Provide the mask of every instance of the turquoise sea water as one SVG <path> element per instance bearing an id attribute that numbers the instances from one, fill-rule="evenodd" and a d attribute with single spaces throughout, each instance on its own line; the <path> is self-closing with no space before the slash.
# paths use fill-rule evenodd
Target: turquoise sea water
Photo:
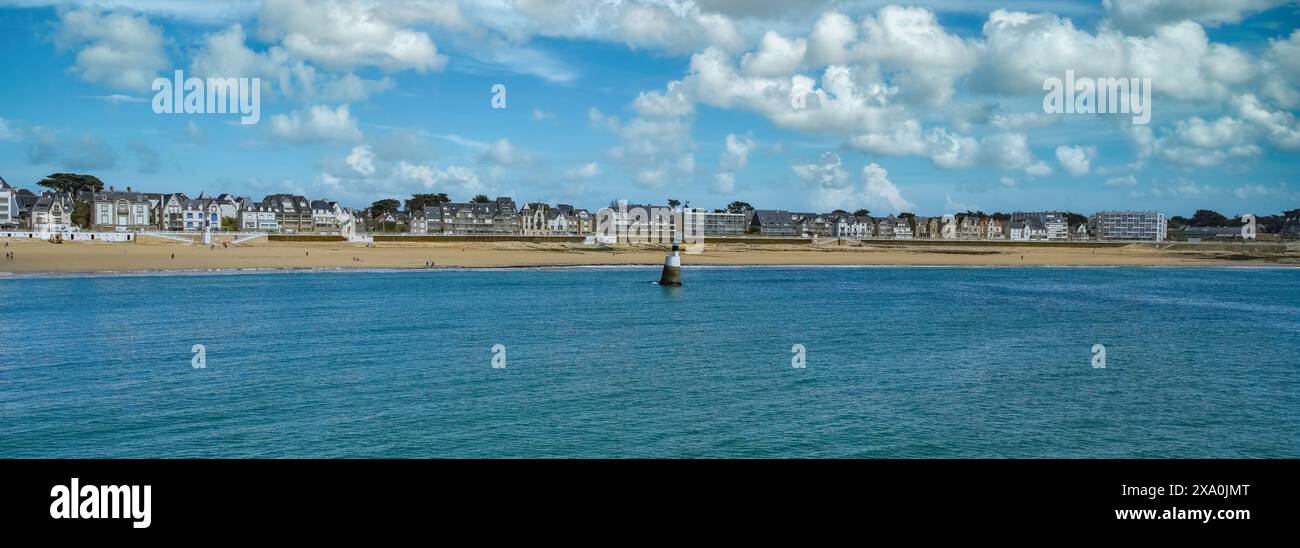
<path id="1" fill-rule="evenodd" d="M 687 268 L 684 289 L 661 289 L 651 267 L 527 270 L 37 277 L 0 279 L 0 457 L 1300 457 L 1300 269 L 1034 268 Z M 1106 345 L 1107 368 L 1091 367 L 1093 344 Z M 794 344 L 806 347 L 806 369 L 790 366 Z M 206 346 L 206 369 L 191 367 L 194 344 Z M 495 344 L 505 345 L 505 369 L 492 368 Z"/>

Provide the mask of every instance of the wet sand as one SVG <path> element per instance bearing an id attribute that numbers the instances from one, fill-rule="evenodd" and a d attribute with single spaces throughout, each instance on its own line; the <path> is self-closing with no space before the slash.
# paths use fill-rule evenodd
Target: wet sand
<path id="1" fill-rule="evenodd" d="M 492 242 L 448 243 L 379 243 L 372 245 L 346 243 L 264 242 L 213 248 L 176 242 L 103 243 L 91 242 L 66 242 L 60 245 L 42 241 L 0 238 L 0 251 L 14 254 L 15 259 L 0 258 L 0 273 L 63 273 L 270 269 L 415 269 L 433 267 L 513 267 L 589 265 L 662 265 L 666 247 L 629 245 L 603 247 L 556 243 Z M 958 243 L 935 245 L 837 243 L 833 241 L 813 244 L 773 244 L 707 243 L 701 254 L 683 254 L 683 265 L 847 265 L 1004 266 L 1300 266 L 1300 248 L 1293 244 L 1284 251 L 1264 251 L 1241 245 L 1228 250 L 1168 249 L 1164 246 L 1134 245 L 1120 247 L 963 245 Z"/>

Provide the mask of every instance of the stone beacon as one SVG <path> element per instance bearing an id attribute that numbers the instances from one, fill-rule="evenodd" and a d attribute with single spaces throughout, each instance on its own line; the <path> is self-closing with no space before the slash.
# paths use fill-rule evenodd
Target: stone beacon
<path id="1" fill-rule="evenodd" d="M 674 240 L 671 253 L 665 258 L 664 265 L 659 285 L 664 286 L 681 286 L 681 262 L 679 250 L 679 243 Z"/>

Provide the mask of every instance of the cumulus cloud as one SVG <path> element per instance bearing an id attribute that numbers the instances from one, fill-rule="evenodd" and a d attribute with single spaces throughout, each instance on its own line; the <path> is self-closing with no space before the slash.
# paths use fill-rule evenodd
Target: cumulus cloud
<path id="1" fill-rule="evenodd" d="M 356 173 L 364 177 L 369 177 L 375 173 L 375 167 L 374 163 L 375 157 L 374 153 L 369 145 L 359 145 L 352 148 L 345 160 L 346 164 Z"/>
<path id="2" fill-rule="evenodd" d="M 1055 152 L 1057 160 L 1063 169 L 1068 173 L 1074 176 L 1080 176 L 1087 175 L 1090 170 L 1090 162 L 1096 155 L 1096 148 L 1091 146 L 1086 147 L 1082 146 L 1058 146 Z"/>
<path id="3" fill-rule="evenodd" d="M 566 176 L 571 179 L 591 179 L 599 176 L 600 172 L 599 165 L 595 162 L 590 162 L 571 169 L 566 172 Z"/>
<path id="4" fill-rule="evenodd" d="M 344 104 L 334 108 L 324 105 L 315 105 L 305 110 L 295 110 L 288 114 L 279 114 L 272 117 L 270 130 L 272 135 L 284 141 L 295 143 L 305 143 L 335 141 L 340 142 L 354 142 L 360 140 L 362 135 L 355 119 L 350 114 L 348 105 Z"/>
<path id="5" fill-rule="evenodd" d="M 904 199 L 899 189 L 888 177 L 887 171 L 876 163 L 871 163 L 862 168 L 862 186 L 856 186 L 840 157 L 836 153 L 827 152 L 814 161 L 790 166 L 792 170 L 810 191 L 812 205 L 825 210 L 840 209 L 850 210 L 860 208 L 898 212 L 914 208 L 913 204 Z"/>
<path id="6" fill-rule="evenodd" d="M 751 136 L 739 137 L 734 134 L 728 134 L 725 140 L 724 150 L 719 161 L 719 171 L 715 176 L 714 181 L 709 190 L 717 194 L 731 194 L 735 189 L 736 172 L 744 169 L 748 164 L 748 155 L 756 147 L 756 143 Z"/>
<path id="7" fill-rule="evenodd" d="M 1213 25 L 1239 22 L 1245 15 L 1285 4 L 1288 0 L 1103 0 L 1103 6 L 1108 17 L 1118 27 L 1127 30 L 1141 32 L 1166 24 L 1187 20 Z"/>
<path id="8" fill-rule="evenodd" d="M 399 10 L 390 11 L 385 4 L 335 1 L 267 0 L 259 13 L 259 37 L 268 42 L 278 41 L 286 51 L 327 68 L 347 70 L 370 66 L 386 71 L 413 70 L 420 72 L 443 69 L 448 59 L 440 54 L 428 34 L 401 26 L 412 21 L 414 12 Z"/>
<path id="9" fill-rule="evenodd" d="M 503 138 L 491 143 L 479 158 L 480 162 L 493 164 L 501 166 L 514 166 L 528 164 L 533 161 L 532 154 L 514 145 L 507 138 Z"/>
<path id="10" fill-rule="evenodd" d="M 59 29 L 55 39 L 56 46 L 63 50 L 76 49 L 75 64 L 70 70 L 88 81 L 125 89 L 141 91 L 149 90 L 153 80 L 168 64 L 162 31 L 150 23 L 146 17 L 122 12 L 104 13 L 95 8 L 59 11 Z"/>

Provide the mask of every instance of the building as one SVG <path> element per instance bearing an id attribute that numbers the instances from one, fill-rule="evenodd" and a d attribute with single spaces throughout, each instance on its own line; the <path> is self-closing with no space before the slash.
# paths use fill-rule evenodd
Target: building
<path id="1" fill-rule="evenodd" d="M 986 217 L 979 221 L 978 226 L 979 238 L 986 240 L 997 240 L 1006 238 L 1003 223 L 991 217 Z"/>
<path id="2" fill-rule="evenodd" d="M 894 239 L 901 240 L 909 240 L 914 238 L 912 226 L 909 219 L 905 218 L 897 218 L 894 223 Z"/>
<path id="3" fill-rule="evenodd" d="M 894 239 L 896 219 L 892 216 L 886 218 L 876 219 L 874 225 L 875 223 L 874 237 L 877 239 Z"/>
<path id="4" fill-rule="evenodd" d="M 1019 221 L 1011 221 L 1009 224 L 1009 236 L 1012 241 L 1044 241 L 1048 240 L 1049 231 L 1043 222 L 1036 218 L 1026 218 L 1025 220 Z"/>
<path id="5" fill-rule="evenodd" d="M 521 219 L 519 211 L 511 198 L 498 197 L 495 201 L 486 203 L 445 203 L 429 207 L 424 210 L 427 234 L 466 235 L 515 234 L 521 231 Z"/>
<path id="6" fill-rule="evenodd" d="M 181 206 L 181 230 L 190 231 L 221 230 L 221 207 L 214 199 L 204 198 L 185 200 Z"/>
<path id="7" fill-rule="evenodd" d="M 751 230 L 765 236 L 782 236 L 787 237 L 796 235 L 794 220 L 790 212 L 781 210 L 752 210 L 746 214 L 750 217 L 749 225 Z"/>
<path id="8" fill-rule="evenodd" d="M 1145 241 L 1163 242 L 1167 237 L 1167 222 L 1163 213 L 1152 211 L 1105 211 L 1096 213 L 1089 219 L 1088 230 L 1096 238 L 1102 240 Z"/>
<path id="9" fill-rule="evenodd" d="M 74 207 L 74 202 L 70 194 L 65 193 L 43 192 L 31 209 L 31 229 L 35 232 L 45 233 L 70 231 L 73 227 L 72 214 Z"/>
<path id="10" fill-rule="evenodd" d="M 286 194 L 276 194 L 266 196 L 262 203 L 272 208 L 275 213 L 280 232 L 289 233 L 311 233 L 315 231 L 315 222 L 310 202 L 305 196 Z"/>
<path id="11" fill-rule="evenodd" d="M 250 199 L 245 199 L 239 212 L 238 227 L 243 231 L 266 232 L 278 232 L 280 228 L 276 206 L 263 202 L 255 202 Z"/>
<path id="12" fill-rule="evenodd" d="M 1281 238 L 1288 239 L 1295 239 L 1300 238 L 1300 209 L 1291 210 L 1283 212 L 1284 219 L 1280 228 L 1279 234 Z"/>
<path id="13" fill-rule="evenodd" d="M 144 193 L 132 192 L 129 186 L 126 192 L 117 192 L 111 186 L 108 192 L 95 192 L 91 194 L 92 210 L 92 230 L 100 232 L 128 232 L 150 230 L 157 226 L 151 217 L 155 206 Z"/>
<path id="14" fill-rule="evenodd" d="M 312 215 L 314 232 L 322 234 L 341 234 L 341 224 L 340 219 L 343 214 L 343 210 L 336 202 L 325 200 L 312 200 L 309 204 Z M 412 214 L 419 216 L 418 224 L 423 225 L 423 214 L 421 210 Z M 415 231 L 415 223 L 410 226 Z"/>
<path id="15" fill-rule="evenodd" d="M 833 235 L 838 238 L 864 239 L 869 238 L 873 235 L 873 227 L 872 220 L 868 217 L 861 217 L 849 215 L 842 215 L 835 219 Z"/>
<path id="16" fill-rule="evenodd" d="M 185 203 L 191 200 L 185 194 L 176 193 L 172 194 L 162 194 L 154 213 L 155 218 L 158 222 L 158 228 L 165 231 L 180 231 L 184 229 L 183 208 Z"/>
<path id="17" fill-rule="evenodd" d="M 963 215 L 959 217 L 957 225 L 957 239 L 964 240 L 976 240 L 981 239 L 980 232 L 980 218 L 973 215 Z"/>
<path id="18" fill-rule="evenodd" d="M 703 234 L 707 236 L 742 236 L 747 232 L 746 213 L 714 212 L 708 212 L 700 210 L 694 210 L 691 215 L 699 215 L 703 217 Z"/>
<path id="19" fill-rule="evenodd" d="M 831 237 L 834 231 L 834 222 L 827 216 L 812 214 L 791 214 L 795 224 L 795 233 L 806 238 L 826 238 Z"/>
<path id="20" fill-rule="evenodd" d="M 909 219 L 909 224 L 913 230 L 913 239 L 927 239 L 931 238 L 930 227 L 930 219 L 925 217 L 918 216 L 914 216 Z"/>
<path id="21" fill-rule="evenodd" d="M 17 189 L 11 186 L 0 176 L 0 228 L 17 228 L 19 224 L 19 204 L 17 198 Z"/>
<path id="22" fill-rule="evenodd" d="M 1016 212 L 1011 214 L 1010 221 L 1025 221 L 1031 219 L 1037 220 L 1047 231 L 1047 240 L 1070 240 L 1069 222 L 1066 214 L 1059 212 Z"/>

